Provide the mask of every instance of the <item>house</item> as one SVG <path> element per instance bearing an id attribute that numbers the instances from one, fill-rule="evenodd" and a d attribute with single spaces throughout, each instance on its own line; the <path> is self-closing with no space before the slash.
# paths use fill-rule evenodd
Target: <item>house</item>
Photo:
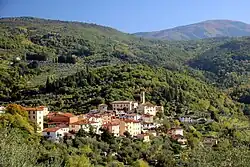
<path id="1" fill-rule="evenodd" d="M 150 141 L 149 134 L 138 134 L 136 137 L 136 138 L 144 140 L 142 141 L 144 142 L 149 142 Z"/>
<path id="2" fill-rule="evenodd" d="M 176 128 L 170 128 L 172 129 L 168 130 L 168 134 L 172 136 L 175 135 L 179 135 L 184 136 L 184 132 L 183 134 L 184 130 L 183 129 L 179 127 L 174 127 Z"/>
<path id="3" fill-rule="evenodd" d="M 127 114 L 122 110 L 115 110 L 115 115 L 119 117 L 119 116 Z"/>
<path id="4" fill-rule="evenodd" d="M 156 127 L 154 123 L 142 122 L 141 124 L 142 130 L 146 131 L 151 129 L 155 129 Z"/>
<path id="5" fill-rule="evenodd" d="M 138 107 L 138 103 L 133 101 L 115 101 L 111 103 L 113 111 L 114 110 L 123 110 L 130 111 L 137 108 Z"/>
<path id="6" fill-rule="evenodd" d="M 39 106 L 39 107 L 43 112 L 43 116 L 47 116 L 49 113 L 48 107 L 44 106 Z"/>
<path id="7" fill-rule="evenodd" d="M 0 107 L 0 114 L 4 114 L 5 112 L 5 107 L 1 106 Z"/>
<path id="8" fill-rule="evenodd" d="M 90 132 L 91 127 L 92 128 L 94 133 L 99 134 L 100 134 L 100 129 L 102 125 L 101 122 L 95 122 L 87 120 L 82 120 L 69 124 L 69 131 L 76 132 L 77 132 L 81 129 L 85 131 L 86 132 Z"/>
<path id="9" fill-rule="evenodd" d="M 130 132 L 128 133 L 132 136 L 138 136 L 136 135 L 141 134 L 141 123 L 138 121 L 129 119 L 125 119 L 121 121 L 124 122 L 119 125 L 121 126 L 120 129 L 121 127 L 120 133 L 124 134 L 125 131 Z"/>
<path id="10" fill-rule="evenodd" d="M 86 116 L 89 121 L 92 122 L 96 122 L 102 124 L 104 123 L 102 122 L 103 120 L 100 114 L 87 114 Z"/>
<path id="11" fill-rule="evenodd" d="M 55 127 L 51 128 L 48 128 L 44 129 L 42 133 L 44 137 L 45 137 L 49 140 L 51 140 L 57 142 L 61 139 L 63 139 L 63 137 L 67 135 L 69 131 L 69 128 L 67 127 Z"/>
<path id="12" fill-rule="evenodd" d="M 164 112 L 164 107 L 162 106 L 156 106 L 156 112 Z"/>
<path id="13" fill-rule="evenodd" d="M 70 124 L 78 121 L 78 116 L 73 115 L 75 114 L 70 113 L 54 112 L 55 113 L 51 113 L 47 115 L 47 118 L 49 122 L 52 122 L 65 124 L 69 125 Z"/>
<path id="14" fill-rule="evenodd" d="M 203 145 L 208 146 L 213 146 L 218 144 L 218 140 L 214 137 L 212 136 L 206 136 L 208 137 L 204 137 L 203 141 Z"/>
<path id="15" fill-rule="evenodd" d="M 115 114 L 113 113 L 104 113 L 106 114 L 102 114 L 100 115 L 102 122 L 102 124 L 105 124 L 113 121 L 111 120 L 115 118 Z"/>
<path id="16" fill-rule="evenodd" d="M 138 112 L 143 114 L 147 114 L 155 116 L 156 114 L 156 106 L 149 102 L 145 102 L 147 103 L 140 104 L 137 109 Z"/>
<path id="17" fill-rule="evenodd" d="M 98 111 L 100 112 L 104 112 L 108 111 L 108 105 L 106 104 L 100 104 L 98 107 Z"/>
<path id="18" fill-rule="evenodd" d="M 120 136 L 120 122 L 116 122 L 118 121 L 114 122 L 110 122 L 103 125 L 103 128 L 107 129 L 107 130 L 115 136 L 117 137 Z"/>
<path id="19" fill-rule="evenodd" d="M 83 129 L 85 131 L 89 131 L 89 127 L 87 126 L 89 122 L 88 120 L 82 120 L 69 124 L 69 131 L 74 132 L 74 133 L 80 131 L 78 130 Z"/>
<path id="20" fill-rule="evenodd" d="M 126 119 L 139 120 L 141 119 L 141 115 L 139 114 L 134 113 L 130 114 L 125 114 L 119 115 L 119 118 L 122 119 Z"/>
<path id="21" fill-rule="evenodd" d="M 182 116 L 184 117 L 180 117 L 178 118 L 180 122 L 185 123 L 193 123 L 194 121 L 191 117 L 185 116 L 187 117 Z"/>
<path id="22" fill-rule="evenodd" d="M 141 120 L 144 122 L 149 123 L 153 123 L 154 121 L 154 116 L 149 114 L 144 114 L 141 116 Z"/>
<path id="23" fill-rule="evenodd" d="M 183 137 L 185 136 L 183 136 L 179 134 L 177 135 L 172 135 L 171 138 L 176 141 L 180 144 L 182 145 L 186 145 L 187 143 L 187 139 Z"/>
<path id="24" fill-rule="evenodd" d="M 35 108 L 28 107 L 24 107 L 23 109 L 28 112 L 28 116 L 29 120 L 35 123 L 37 127 L 36 131 L 38 132 L 42 132 L 43 131 L 44 119 L 44 111 L 47 112 L 47 111 L 48 110 L 43 107 L 33 107 Z M 45 114 L 47 114 L 46 112 Z"/>

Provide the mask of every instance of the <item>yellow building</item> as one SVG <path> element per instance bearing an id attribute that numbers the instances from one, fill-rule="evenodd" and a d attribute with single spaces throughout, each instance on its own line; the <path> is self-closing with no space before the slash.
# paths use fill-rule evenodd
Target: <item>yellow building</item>
<path id="1" fill-rule="evenodd" d="M 123 134 L 125 131 L 130 132 L 128 133 L 132 136 L 138 136 L 136 135 L 141 134 L 141 124 L 140 122 L 135 120 L 126 119 L 122 121 L 125 123 L 122 125 L 121 123 L 120 126 L 125 126 L 123 127 L 125 128 L 121 127 L 119 128 L 122 129 L 124 130 Z"/>
<path id="2" fill-rule="evenodd" d="M 24 111 L 25 109 L 28 113 L 29 119 L 30 120 L 35 123 L 37 127 L 36 131 L 38 132 L 42 132 L 43 131 L 44 117 L 46 115 L 49 113 L 48 108 L 41 106 L 43 107 L 28 108 L 24 108 Z"/>

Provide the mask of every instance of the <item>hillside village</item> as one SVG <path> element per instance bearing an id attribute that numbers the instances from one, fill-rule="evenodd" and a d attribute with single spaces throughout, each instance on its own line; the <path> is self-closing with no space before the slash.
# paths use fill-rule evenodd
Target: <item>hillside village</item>
<path id="1" fill-rule="evenodd" d="M 49 111 L 48 107 L 44 106 L 34 107 L 23 107 L 23 109 L 27 111 L 29 120 L 36 124 L 36 132 L 39 133 L 48 140 L 55 142 L 59 142 L 66 138 L 74 138 L 77 133 L 81 130 L 87 133 L 94 133 L 100 136 L 105 129 L 111 134 L 116 137 L 122 136 L 127 137 L 131 137 L 136 139 L 140 139 L 145 142 L 150 142 L 150 136 L 156 136 L 164 134 L 169 136 L 173 140 L 185 147 L 188 141 L 184 136 L 184 129 L 179 124 L 179 122 L 184 123 L 198 123 L 204 121 L 208 121 L 204 118 L 195 119 L 188 116 L 182 116 L 175 120 L 177 124 L 167 129 L 163 132 L 159 133 L 156 129 L 161 129 L 162 125 L 161 120 L 157 116 L 157 114 L 163 114 L 164 110 L 164 106 L 158 106 L 145 101 L 145 92 L 143 92 L 141 96 L 141 102 L 131 101 L 115 101 L 111 102 L 111 109 L 107 109 L 109 108 L 107 104 L 101 104 L 97 106 L 97 109 L 92 110 L 85 114 L 75 115 L 71 113 Z M 217 139 L 210 137 L 205 137 L 203 143 L 206 145 L 211 145 L 217 144 Z M 0 107 L 0 113 L 4 114 L 5 107 Z"/>

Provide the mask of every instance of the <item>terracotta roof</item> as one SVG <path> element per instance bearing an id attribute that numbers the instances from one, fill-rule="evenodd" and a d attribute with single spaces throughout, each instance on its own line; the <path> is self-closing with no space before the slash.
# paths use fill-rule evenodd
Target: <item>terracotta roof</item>
<path id="1" fill-rule="evenodd" d="M 74 117 L 75 115 L 71 113 L 55 112 L 51 112 L 47 115 L 48 117 L 52 116 L 61 115 L 67 117 Z"/>
<path id="2" fill-rule="evenodd" d="M 58 127 L 53 127 L 51 128 L 47 128 L 42 131 L 45 132 L 55 132 L 59 130 L 60 129 L 62 128 Z"/>
<path id="3" fill-rule="evenodd" d="M 117 126 L 121 124 L 118 122 L 110 122 L 103 125 L 104 126 Z"/>
<path id="4" fill-rule="evenodd" d="M 97 123 L 97 122 L 86 120 L 82 120 L 78 121 L 70 124 L 73 125 L 84 125 L 88 124 Z"/>
<path id="5" fill-rule="evenodd" d="M 88 124 L 90 122 L 87 120 L 82 120 L 78 121 L 70 124 L 73 125 L 79 125 Z"/>
<path id="6" fill-rule="evenodd" d="M 33 107 L 35 108 L 29 107 L 23 107 L 24 110 L 29 111 L 43 111 L 44 108 L 42 107 Z"/>
<path id="7" fill-rule="evenodd" d="M 59 114 L 64 116 L 67 117 L 74 117 L 75 115 L 71 113 L 59 113 Z"/>

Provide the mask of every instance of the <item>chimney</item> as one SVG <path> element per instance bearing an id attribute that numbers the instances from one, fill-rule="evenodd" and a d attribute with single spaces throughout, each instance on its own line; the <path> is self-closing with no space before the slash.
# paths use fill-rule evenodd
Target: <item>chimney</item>
<path id="1" fill-rule="evenodd" d="M 143 90 L 141 97 L 142 104 L 146 103 L 145 102 L 145 92 Z"/>

